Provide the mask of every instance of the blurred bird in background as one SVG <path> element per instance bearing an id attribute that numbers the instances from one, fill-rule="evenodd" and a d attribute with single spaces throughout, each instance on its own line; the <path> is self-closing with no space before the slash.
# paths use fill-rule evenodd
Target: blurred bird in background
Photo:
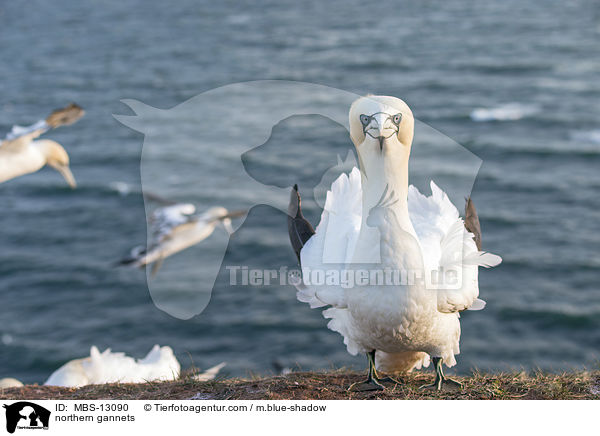
<path id="1" fill-rule="evenodd" d="M 41 120 L 29 126 L 14 125 L 0 145 L 0 183 L 27 174 L 36 172 L 47 165 L 58 171 L 72 188 L 76 188 L 76 182 L 69 166 L 70 162 L 68 154 L 62 146 L 55 141 L 47 139 L 34 140 L 49 130 L 60 126 L 72 124 L 81 118 L 85 113 L 83 109 L 74 102 L 64 108 L 53 111 L 45 120 Z"/>
<path id="2" fill-rule="evenodd" d="M 165 258 L 200 243 L 211 235 L 218 226 L 222 226 L 230 235 L 234 232 L 231 223 L 231 219 L 243 217 L 247 214 L 247 210 L 230 211 L 220 206 L 214 206 L 201 213 L 197 213 L 196 206 L 190 203 L 176 203 L 151 193 L 146 192 L 144 196 L 148 200 L 163 204 L 163 206 L 154 210 L 149 220 L 151 238 L 148 246 L 137 246 L 132 249 L 129 255 L 117 262 L 117 266 L 126 265 L 142 268 L 146 265 L 152 265 L 152 277 L 156 274 Z"/>

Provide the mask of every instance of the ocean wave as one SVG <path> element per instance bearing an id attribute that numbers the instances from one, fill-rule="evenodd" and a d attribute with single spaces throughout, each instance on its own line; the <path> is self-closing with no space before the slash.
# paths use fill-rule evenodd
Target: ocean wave
<path id="1" fill-rule="evenodd" d="M 571 139 L 575 141 L 593 144 L 600 144 L 600 129 L 592 129 L 594 130 L 573 131 L 569 132 Z"/>
<path id="2" fill-rule="evenodd" d="M 519 103 L 509 103 L 490 108 L 475 108 L 470 114 L 471 120 L 478 122 L 501 121 L 515 121 L 532 115 L 538 112 L 539 108 L 534 105 L 530 105 Z"/>
<path id="3" fill-rule="evenodd" d="M 589 132 L 578 132 L 572 131 L 566 138 L 553 141 L 548 141 L 544 144 L 503 142 L 498 141 L 490 142 L 486 142 L 468 143 L 468 148 L 476 154 L 481 151 L 485 151 L 490 156 L 492 152 L 496 158 L 503 158 L 511 156 L 528 157 L 538 157 L 555 156 L 578 158 L 590 156 L 597 156 L 600 152 L 600 148 L 597 143 L 592 142 L 592 138 L 588 136 Z"/>
<path id="4" fill-rule="evenodd" d="M 503 255 L 502 267 L 507 269 L 523 271 L 536 272 L 543 276 L 545 274 L 561 274 L 568 272 L 587 273 L 597 271 L 599 266 L 597 259 L 591 259 L 588 261 L 579 259 L 575 259 L 573 254 L 569 259 L 574 260 L 558 261 L 547 258 L 541 259 L 542 254 L 537 254 L 533 253 L 528 256 L 526 255 L 519 256 L 511 255 L 510 257 Z"/>
<path id="5" fill-rule="evenodd" d="M 515 321 L 519 320 L 536 323 L 542 327 L 547 328 L 569 328 L 573 329 L 593 327 L 597 325 L 598 313 L 592 312 L 578 312 L 568 309 L 561 310 L 557 309 L 525 309 L 513 307 L 500 309 L 498 314 L 500 318 L 506 321 Z"/>

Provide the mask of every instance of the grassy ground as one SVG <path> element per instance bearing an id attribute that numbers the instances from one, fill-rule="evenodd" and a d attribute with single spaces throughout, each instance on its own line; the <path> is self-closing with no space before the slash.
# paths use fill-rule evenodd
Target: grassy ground
<path id="1" fill-rule="evenodd" d="M 92 385 L 79 388 L 67 388 L 32 385 L 16 388 L 0 390 L 0 399 L 158 399 L 249 399 L 253 400 L 268 399 L 278 400 L 291 399 L 497 399 L 600 399 L 600 372 L 578 372 L 558 374 L 544 374 L 506 373 L 493 375 L 478 373 L 454 379 L 463 383 L 462 390 L 447 389 L 440 392 L 418 390 L 419 386 L 433 381 L 433 375 L 425 373 L 410 374 L 403 377 L 403 384 L 388 387 L 384 392 L 355 393 L 346 391 L 350 384 L 363 379 L 362 374 L 341 370 L 326 373 L 308 372 L 298 372 L 287 375 L 248 379 L 224 379 L 207 382 L 198 382 L 185 376 L 178 380 L 167 382 L 152 382 L 141 384 L 120 384 Z"/>

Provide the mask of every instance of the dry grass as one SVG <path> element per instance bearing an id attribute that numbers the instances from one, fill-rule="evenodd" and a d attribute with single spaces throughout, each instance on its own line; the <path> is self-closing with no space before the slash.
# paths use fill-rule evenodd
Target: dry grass
<path id="1" fill-rule="evenodd" d="M 225 379 L 207 382 L 198 382 L 186 376 L 172 382 L 152 382 L 141 384 L 118 384 L 92 385 L 79 388 L 67 388 L 32 385 L 0 391 L 0 399 L 78 399 L 82 400 L 103 399 L 123 400 L 152 399 L 245 399 L 255 400 L 316 399 L 522 399 L 600 399 L 600 372 L 577 372 L 558 374 L 535 373 L 530 375 L 523 373 L 505 373 L 492 375 L 476 372 L 469 376 L 453 378 L 463 383 L 463 390 L 444 390 L 440 392 L 418 390 L 419 386 L 433 381 L 432 373 L 416 373 L 403 376 L 403 384 L 391 386 L 382 392 L 355 393 L 346 391 L 350 384 L 363 379 L 363 374 L 341 370 L 329 372 L 298 372 L 287 375 L 248 379 Z"/>

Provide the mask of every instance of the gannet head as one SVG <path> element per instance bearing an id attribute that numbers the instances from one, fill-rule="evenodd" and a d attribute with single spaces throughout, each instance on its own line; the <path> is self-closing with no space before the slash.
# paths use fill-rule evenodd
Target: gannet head
<path id="1" fill-rule="evenodd" d="M 353 103 L 350 109 L 349 120 L 351 138 L 360 154 L 362 145 L 377 145 L 381 153 L 385 152 L 385 147 L 403 147 L 405 152 L 409 152 L 412 144 L 414 129 L 414 120 L 412 112 L 405 102 L 395 97 L 370 95 L 360 98 Z"/>
<path id="2" fill-rule="evenodd" d="M 201 219 L 216 223 L 217 224 L 221 224 L 223 227 L 230 235 L 234 233 L 234 230 L 232 226 L 232 218 L 238 218 L 246 215 L 248 211 L 244 210 L 234 211 L 229 211 L 225 208 L 220 206 L 210 207 L 206 212 L 204 212 L 200 218 Z"/>
<path id="3" fill-rule="evenodd" d="M 219 206 L 213 206 L 215 207 L 211 207 L 201 214 L 200 219 L 202 220 L 206 220 L 210 221 L 215 220 L 220 220 L 225 216 L 228 214 L 228 210 L 226 208 Z"/>
<path id="4" fill-rule="evenodd" d="M 69 166 L 70 161 L 67 153 L 63 147 L 55 141 L 45 139 L 36 141 L 34 142 L 39 148 L 46 159 L 46 164 L 59 172 L 67 182 L 72 189 L 76 188 L 76 182 Z"/>

